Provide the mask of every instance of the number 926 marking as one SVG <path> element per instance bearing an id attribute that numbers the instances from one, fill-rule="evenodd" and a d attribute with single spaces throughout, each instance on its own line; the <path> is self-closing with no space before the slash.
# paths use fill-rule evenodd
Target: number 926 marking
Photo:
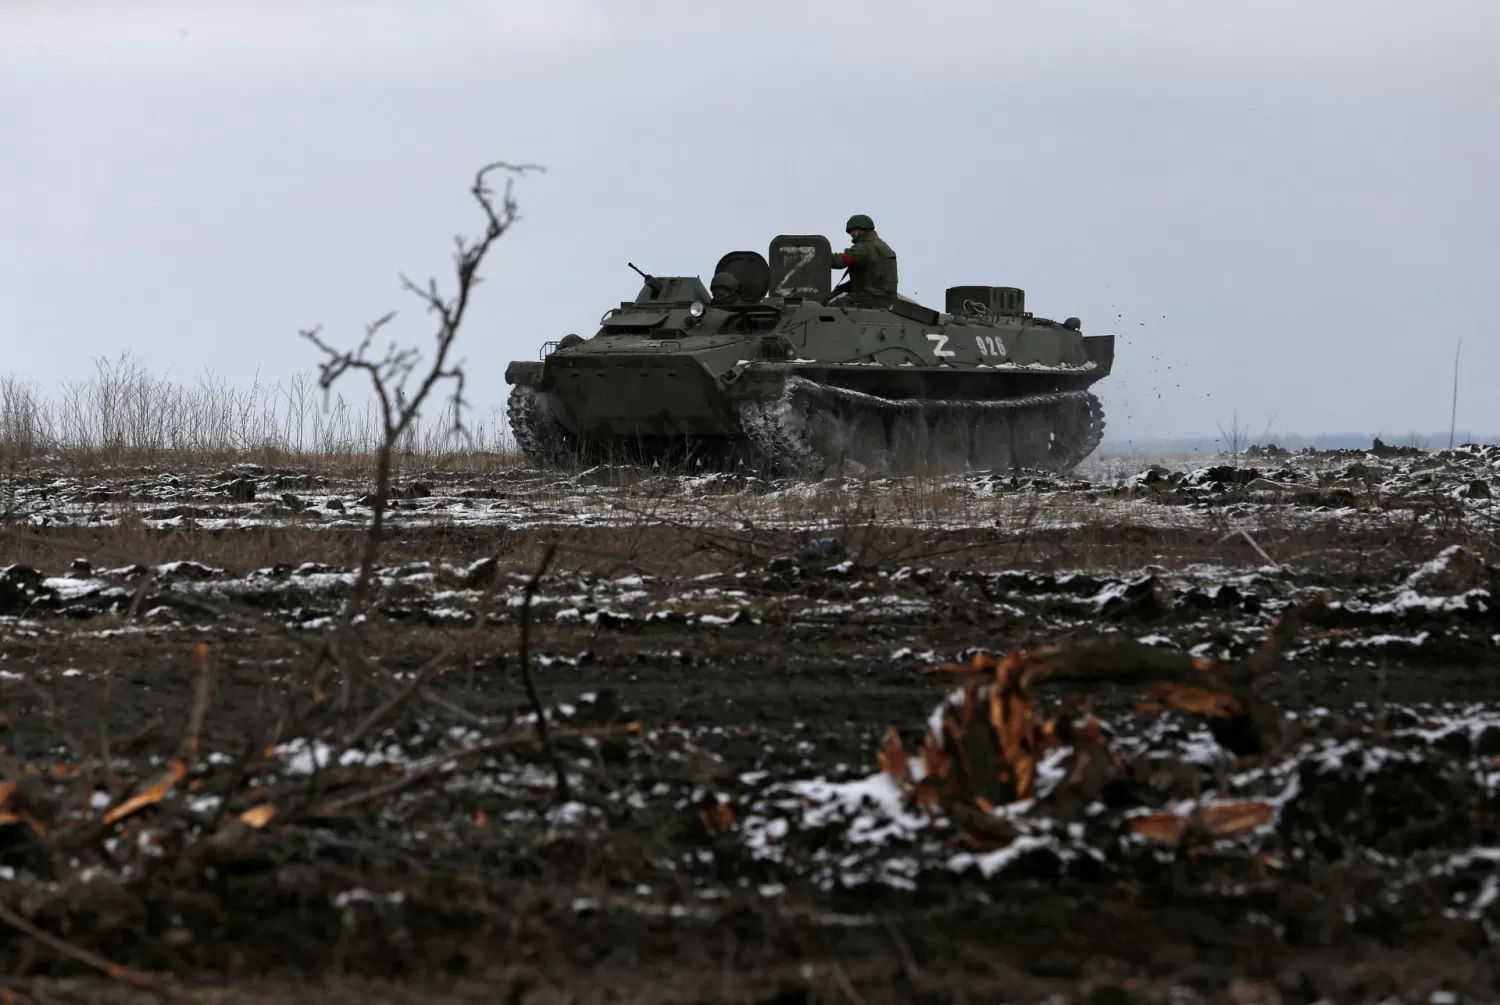
<path id="1" fill-rule="evenodd" d="M 985 357 L 1006 357 L 1007 353 L 1003 342 L 999 336 L 976 335 L 976 345 L 981 355 Z"/>

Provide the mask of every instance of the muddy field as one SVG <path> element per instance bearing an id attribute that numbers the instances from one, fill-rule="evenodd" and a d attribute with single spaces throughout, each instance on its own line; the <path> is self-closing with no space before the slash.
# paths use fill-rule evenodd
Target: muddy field
<path id="1" fill-rule="evenodd" d="M 90 469 L 34 460 L 0 484 L 0 744 L 0 1000 L 441 1001 L 1424 1002 L 1500 1001 L 1500 616 L 1496 610 L 1500 449 L 1474 447 L 1446 452 L 1274 453 L 1198 468 L 1097 463 L 1087 477 L 796 482 L 623 471 L 404 471 L 366 612 L 344 629 L 339 614 L 356 581 L 372 486 L 315 469 Z M 1111 641 L 1106 675 L 1036 677 L 1035 704 L 1004 698 L 1047 724 L 1028 762 L 1034 784 L 1002 782 L 1016 764 L 985 743 L 1014 729 L 999 697 L 954 735 L 955 689 L 983 678 L 933 666 L 1058 645 L 1061 659 Z M 1210 674 L 1255 670 L 1237 699 L 1132 671 L 1169 666 Z M 960 776 L 964 792 L 918 802 L 919 789 Z M 1301 620 L 1276 649 L 1254 653 L 1289 614 Z M 546 712 L 543 744 L 523 665 Z M 531 583 L 549 546 L 556 560 Z"/>

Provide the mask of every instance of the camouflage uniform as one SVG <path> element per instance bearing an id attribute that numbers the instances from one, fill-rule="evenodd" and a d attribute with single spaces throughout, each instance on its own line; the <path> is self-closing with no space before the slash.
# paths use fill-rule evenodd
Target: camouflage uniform
<path id="1" fill-rule="evenodd" d="M 715 274 L 710 285 L 710 291 L 712 295 L 712 304 L 733 304 L 739 302 L 740 283 L 732 273 L 726 271 Z"/>
<path id="2" fill-rule="evenodd" d="M 851 216 L 845 230 L 861 229 L 866 231 L 858 236 L 847 250 L 833 255 L 831 265 L 835 269 L 849 268 L 847 298 L 856 307 L 887 307 L 897 299 L 898 270 L 896 253 L 874 230 L 873 221 L 866 215 Z"/>

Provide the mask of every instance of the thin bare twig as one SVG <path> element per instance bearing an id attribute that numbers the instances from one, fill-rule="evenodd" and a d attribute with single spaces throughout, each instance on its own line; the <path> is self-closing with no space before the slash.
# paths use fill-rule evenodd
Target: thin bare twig
<path id="1" fill-rule="evenodd" d="M 387 700 L 346 736 L 342 744 L 329 760 L 336 764 L 343 753 L 354 746 L 376 729 L 385 724 L 414 698 L 418 697 L 471 724 L 483 723 L 483 719 L 439 698 L 423 687 L 430 674 L 469 646 L 473 645 L 485 623 L 484 613 L 493 592 L 493 582 L 485 586 L 477 606 L 474 624 L 415 672 L 408 683 L 388 696 Z"/>
<path id="2" fill-rule="evenodd" d="M 473 757 L 535 743 L 537 739 L 530 731 L 523 729 L 436 757 L 418 769 L 382 786 L 321 804 L 312 810 L 311 815 L 319 817 L 335 816 L 356 806 L 391 796 L 413 787 L 441 773 L 450 765 Z M 638 732 L 638 724 L 630 723 L 619 726 L 562 730 L 553 735 L 553 739 L 577 739 L 614 737 Z"/>
<path id="3" fill-rule="evenodd" d="M 392 454 L 434 388 L 444 381 L 452 382 L 453 433 L 464 434 L 462 415 L 465 376 L 462 367 L 448 362 L 478 279 L 478 268 L 492 246 L 518 219 L 517 206 L 512 194 L 512 181 L 508 181 L 498 208 L 486 178 L 493 172 L 503 170 L 517 175 L 544 170 L 537 165 L 494 162 L 480 169 L 470 190 L 486 218 L 484 235 L 472 241 L 456 238 L 455 264 L 457 287 L 452 299 L 444 299 L 433 280 L 424 288 L 403 275 L 402 286 L 427 304 L 428 310 L 439 317 L 434 356 L 413 393 L 406 393 L 407 382 L 417 370 L 418 352 L 390 345 L 382 358 L 367 355 L 376 336 L 395 316 L 392 312 L 366 325 L 364 338 L 354 351 L 339 351 L 323 340 L 318 328 L 304 330 L 300 334 L 324 353 L 319 382 L 326 394 L 337 380 L 350 371 L 365 373 L 378 402 L 383 439 L 376 453 L 376 486 L 358 574 L 340 616 L 345 642 L 354 643 L 350 628 L 364 608 L 388 508 Z"/>
<path id="4" fill-rule="evenodd" d="M 840 964 L 836 962 L 831 965 L 831 971 L 838 987 L 853 1005 L 865 1005 L 865 1000 L 857 992 Z"/>
<path id="5" fill-rule="evenodd" d="M 1448 449 L 1453 449 L 1456 429 L 1456 409 L 1458 397 L 1459 375 L 1459 363 L 1463 338 L 1459 337 L 1455 353 L 1453 385 L 1450 418 L 1450 429 L 1448 441 Z"/>
<path id="6" fill-rule="evenodd" d="M 412 674 L 411 679 L 374 710 L 347 735 L 338 749 L 330 759 L 331 763 L 337 763 L 340 756 L 390 719 L 416 695 L 431 670 L 449 657 L 457 645 L 453 645 L 444 650 L 439 656 L 429 661 Z"/>
<path id="7" fill-rule="evenodd" d="M 116 964 L 86 949 L 44 931 L 4 906 L 0 904 L 0 921 L 67 958 L 104 973 L 110 977 L 167 1000 L 182 1000 L 181 996 L 168 986 L 148 975 Z"/>
<path id="8" fill-rule="evenodd" d="M 1281 567 L 1250 534 L 1246 529 L 1242 528 L 1224 535 L 1217 543 L 1222 544 L 1235 537 L 1242 537 L 1270 567 Z"/>
<path id="9" fill-rule="evenodd" d="M 196 647 L 192 664 L 195 675 L 194 688 L 194 698 L 190 711 L 180 755 L 190 763 L 195 759 L 199 749 L 201 733 L 212 693 L 212 661 L 208 644 L 200 642 Z"/>
<path id="10" fill-rule="evenodd" d="M 568 801 L 570 794 L 564 765 L 551 742 L 545 711 L 534 683 L 530 666 L 529 630 L 531 605 L 540 582 L 555 557 L 557 548 L 556 542 L 549 542 L 536 571 L 528 581 L 524 589 L 522 609 L 520 613 L 519 648 L 518 656 L 523 684 L 537 722 L 538 737 L 556 773 L 558 799 L 564 802 Z"/>
<path id="11" fill-rule="evenodd" d="M 112 799 L 118 790 L 119 782 L 114 768 L 107 721 L 102 711 L 96 715 L 96 729 L 100 754 L 100 760 L 108 793 Z"/>
<path id="12" fill-rule="evenodd" d="M 124 619 L 127 622 L 135 621 L 147 593 L 156 581 L 156 574 L 154 569 L 149 569 L 138 584 Z"/>
<path id="13" fill-rule="evenodd" d="M 438 696 L 427 689 L 423 689 L 420 694 L 422 700 L 458 720 L 475 726 L 484 725 L 489 721 L 486 717 L 462 708 Z"/>
<path id="14" fill-rule="evenodd" d="M 328 656 L 341 672 L 338 708 L 348 707 L 350 673 L 356 667 L 369 677 L 370 666 L 363 653 L 357 625 L 368 604 L 370 586 L 384 535 L 386 513 L 389 505 L 392 455 L 415 422 L 430 393 L 442 382 L 451 382 L 452 434 L 468 436 L 463 421 L 465 374 L 461 364 L 449 363 L 452 351 L 478 279 L 478 268 L 492 246 L 519 218 L 509 178 L 498 208 L 486 178 L 493 172 L 503 170 L 519 176 L 541 167 L 494 162 L 478 170 L 470 191 L 484 214 L 486 225 L 482 235 L 471 241 L 455 237 L 456 291 L 451 299 L 444 299 L 433 279 L 423 288 L 402 274 L 402 287 L 417 296 L 438 319 L 433 357 L 410 394 L 406 384 L 418 371 L 419 353 L 390 344 L 382 357 L 369 355 L 376 336 L 395 318 L 391 312 L 366 325 L 364 337 L 353 351 L 340 351 L 324 341 L 317 327 L 300 333 L 326 357 L 320 365 L 319 385 L 326 395 L 340 378 L 351 371 L 366 374 L 378 405 L 381 439 L 376 451 L 375 480 L 370 522 L 364 538 L 357 575 L 329 639 Z"/>

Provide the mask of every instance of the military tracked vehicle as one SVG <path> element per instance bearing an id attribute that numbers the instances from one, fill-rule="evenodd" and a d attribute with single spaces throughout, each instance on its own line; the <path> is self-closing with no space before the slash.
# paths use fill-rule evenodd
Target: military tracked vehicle
<path id="1" fill-rule="evenodd" d="M 735 274 L 740 287 L 735 303 L 714 303 L 698 277 L 653 277 L 632 265 L 645 280 L 635 298 L 605 312 L 596 335 L 545 343 L 539 361 L 516 361 L 507 368 L 509 423 L 521 449 L 539 467 L 615 461 L 652 464 L 755 465 L 788 474 L 950 472 L 967 469 L 1070 469 L 1096 449 L 1105 428 L 1101 402 L 1087 389 L 1112 370 L 1114 336 L 1084 336 L 1077 318 L 1055 322 L 1026 312 L 1023 291 L 1013 287 L 957 286 L 948 289 L 943 313 L 902 297 L 884 309 L 849 306 L 832 286 L 831 243 L 823 236 L 782 235 L 772 240 L 767 257 L 753 251 L 730 252 L 713 271 Z"/>

